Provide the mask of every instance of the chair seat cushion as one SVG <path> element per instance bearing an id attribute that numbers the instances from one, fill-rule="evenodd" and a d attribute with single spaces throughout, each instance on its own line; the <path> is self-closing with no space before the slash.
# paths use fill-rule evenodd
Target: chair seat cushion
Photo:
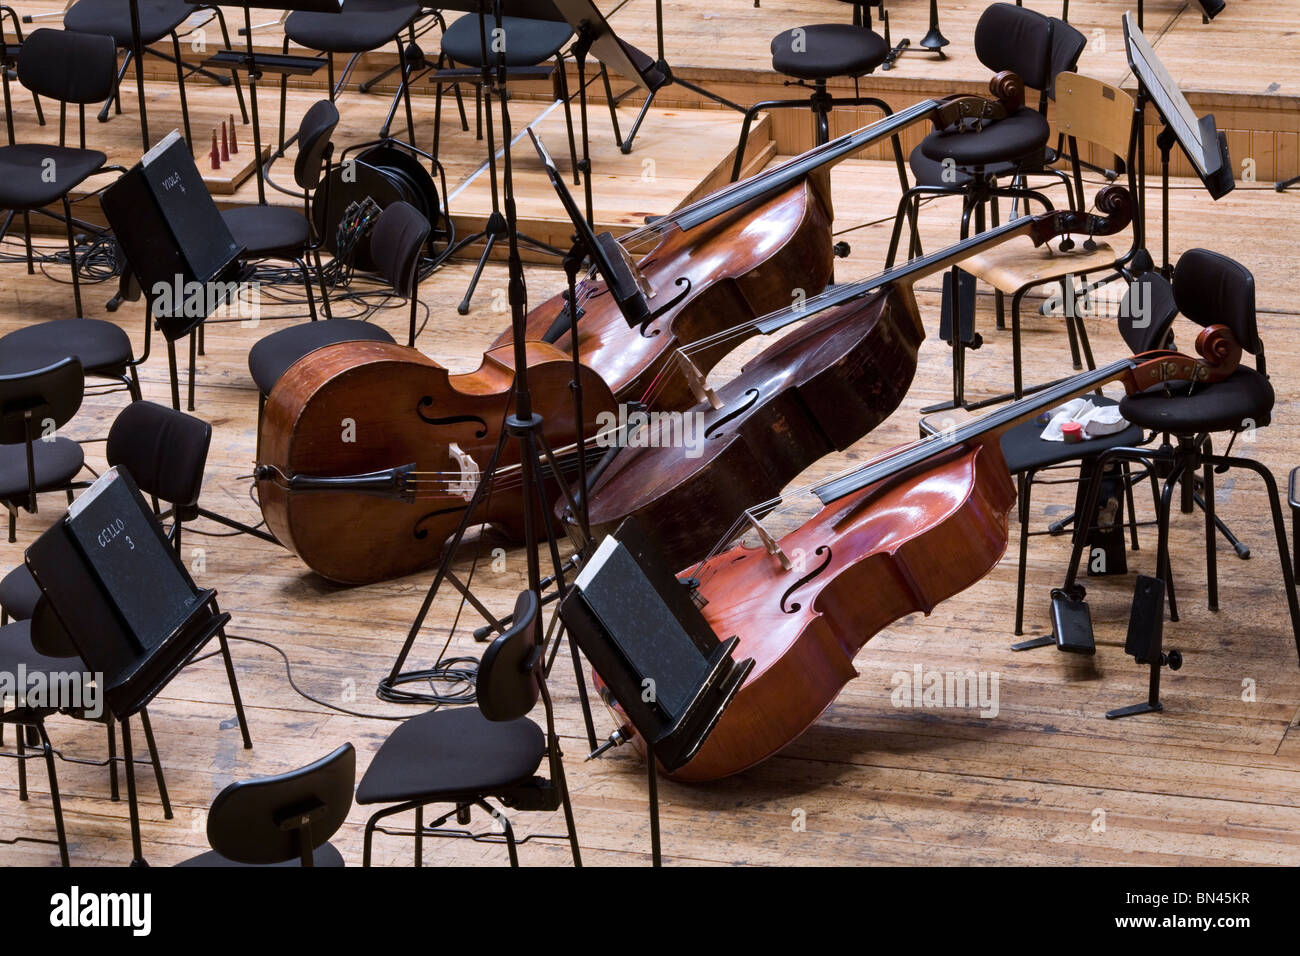
<path id="1" fill-rule="evenodd" d="M 547 743 L 542 729 L 528 718 L 498 722 L 488 720 L 476 706 L 432 711 L 403 722 L 381 747 L 368 768 L 355 794 L 359 804 L 394 803 L 423 799 L 431 802 L 444 795 L 464 793 L 487 793 L 531 777 L 542 761 Z"/>
<path id="2" fill-rule="evenodd" d="M 410 0 L 345 0 L 341 11 L 337 13 L 292 12 L 284 24 L 285 35 L 293 42 L 310 49 L 325 52 L 352 53 L 369 51 L 388 44 L 420 12 L 420 5 Z"/>
<path id="3" fill-rule="evenodd" d="M 88 374 L 101 370 L 122 370 L 133 358 L 132 345 L 126 332 L 114 323 L 96 319 L 75 318 L 48 321 L 20 328 L 0 338 L 0 374 L 20 373 L 47 367 L 69 356 L 77 357 Z"/>
<path id="4" fill-rule="evenodd" d="M 1124 398 L 1120 403 L 1121 412 L 1127 420 L 1151 429 L 1180 434 L 1242 430 L 1269 425 L 1275 398 L 1274 390 L 1268 379 L 1253 369 L 1242 367 L 1226 380 L 1214 384 L 1190 386 L 1185 383 L 1170 383 L 1174 397 L 1167 398 L 1165 385 L 1154 386 L 1144 392 Z"/>
<path id="5" fill-rule="evenodd" d="M 392 336 L 381 327 L 369 322 L 345 319 L 333 319 L 304 323 L 279 330 L 257 342 L 249 352 L 249 372 L 263 395 L 268 395 L 283 374 L 298 360 L 317 349 L 342 342 L 357 341 L 373 341 L 394 342 Z"/>
<path id="6" fill-rule="evenodd" d="M 955 189 L 964 189 L 974 181 L 970 174 L 959 169 L 954 166 L 949 177 L 945 178 L 943 164 L 926 156 L 918 143 L 909 156 L 909 164 L 917 185 L 949 187 Z"/>
<path id="7" fill-rule="evenodd" d="M 868 28 L 846 24 L 819 24 L 800 27 L 780 33 L 771 42 L 773 68 L 781 74 L 807 80 L 827 79 L 842 76 L 857 77 L 870 73 L 884 62 L 890 51 L 883 37 Z"/>
<path id="8" fill-rule="evenodd" d="M 71 31 L 107 35 L 112 37 L 119 48 L 131 46 L 132 40 L 129 0 L 78 0 L 65 14 L 63 20 L 64 28 Z M 168 36 L 182 23 L 196 11 L 196 7 L 182 0 L 139 0 L 138 6 L 142 44 L 150 45 Z"/>
<path id="9" fill-rule="evenodd" d="M 83 450 L 78 442 L 62 437 L 55 437 L 53 441 L 37 440 L 33 447 L 36 491 L 44 491 L 65 487 L 80 471 L 84 462 Z M 0 500 L 22 500 L 27 493 L 28 483 L 25 445 L 0 445 Z"/>
<path id="10" fill-rule="evenodd" d="M 0 147 L 0 209 L 22 210 L 39 208 L 57 201 L 106 163 L 106 155 L 99 151 L 38 144 L 18 144 Z M 45 171 L 52 168 L 58 173 L 54 176 L 47 176 Z M 53 161 L 53 167 L 47 165 L 46 160 Z"/>
<path id="11" fill-rule="evenodd" d="M 10 571 L 0 582 L 0 606 L 12 621 L 23 621 L 31 618 L 42 593 L 34 578 L 25 565 L 21 564 Z"/>
<path id="12" fill-rule="evenodd" d="M 1097 455 L 1110 448 L 1139 446 L 1145 437 L 1143 427 L 1131 423 L 1128 427 L 1115 434 L 1101 436 L 1076 443 L 1047 441 L 1040 437 L 1044 426 L 1033 420 L 1022 423 L 1004 433 L 1001 439 L 1001 449 L 1010 474 L 1015 475 Z M 1090 394 L 1085 396 L 1096 405 L 1112 407 L 1118 404 L 1115 400 Z"/>
<path id="13" fill-rule="evenodd" d="M 253 864 L 244 864 L 229 859 L 214 851 L 210 851 L 177 863 L 177 867 L 233 867 L 262 866 Z M 339 851 L 330 843 L 325 843 L 313 851 L 313 866 L 336 868 L 346 866 Z M 298 859 L 263 866 L 269 867 L 292 868 L 301 866 Z"/>
<path id="14" fill-rule="evenodd" d="M 17 674 L 19 664 L 24 664 L 28 674 L 40 671 L 48 673 L 66 671 L 81 671 L 85 668 L 79 657 L 51 657 L 38 653 L 32 643 L 31 622 L 24 620 L 0 627 L 0 671 L 10 674 Z"/>
<path id="15" fill-rule="evenodd" d="M 568 22 L 506 16 L 501 19 L 505 37 L 506 66 L 533 66 L 542 64 L 555 57 L 573 34 Z M 449 25 L 441 41 L 442 51 L 455 62 L 467 66 L 480 66 L 482 51 L 479 17 L 476 13 L 461 17 Z M 488 30 L 495 29 L 495 20 L 488 17 Z"/>
<path id="16" fill-rule="evenodd" d="M 959 167 L 984 168 L 996 163 L 1020 163 L 1042 160 L 1050 132 L 1048 121 L 1037 110 L 1023 107 L 1006 118 L 985 124 L 980 131 L 934 130 L 923 139 L 920 148 L 924 156 L 939 163 L 950 157 Z"/>
<path id="17" fill-rule="evenodd" d="M 251 259 L 281 253 L 295 257 L 300 255 L 310 239 L 309 224 L 302 212 L 295 208 L 265 205 L 250 205 L 223 210 L 221 215 L 235 240 L 245 249 L 244 257 Z"/>

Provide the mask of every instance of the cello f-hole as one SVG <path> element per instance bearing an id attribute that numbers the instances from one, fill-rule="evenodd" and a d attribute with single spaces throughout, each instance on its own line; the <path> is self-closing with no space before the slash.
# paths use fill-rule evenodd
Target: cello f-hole
<path id="1" fill-rule="evenodd" d="M 751 388 L 747 390 L 743 402 L 729 412 L 723 417 L 709 426 L 705 431 L 705 440 L 713 439 L 726 425 L 745 413 L 756 404 L 761 394 L 758 389 Z"/>
<path id="2" fill-rule="evenodd" d="M 789 614 L 794 614 L 801 610 L 802 605 L 797 602 L 791 603 L 787 608 L 787 601 L 793 593 L 805 584 L 819 576 L 829 565 L 833 558 L 832 549 L 826 545 L 821 545 L 813 553 L 818 556 L 825 554 L 825 558 L 818 566 L 795 582 L 783 595 L 780 602 L 780 607 L 783 612 Z"/>
<path id="3" fill-rule="evenodd" d="M 433 406 L 433 397 L 425 396 L 420 399 L 417 408 L 417 415 L 424 423 L 436 426 L 444 426 L 468 423 L 477 423 L 478 427 L 474 437 L 481 440 L 488 435 L 488 426 L 484 419 L 478 416 L 466 415 L 433 418 L 426 416 L 423 409 Z"/>

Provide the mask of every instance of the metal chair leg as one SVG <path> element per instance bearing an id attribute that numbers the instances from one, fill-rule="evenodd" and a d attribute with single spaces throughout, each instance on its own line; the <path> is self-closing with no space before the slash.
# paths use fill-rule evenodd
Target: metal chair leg
<path id="1" fill-rule="evenodd" d="M 414 866 L 422 869 L 423 849 L 424 823 L 424 806 L 415 807 L 414 850 Z"/>
<path id="2" fill-rule="evenodd" d="M 65 217 L 66 234 L 70 258 L 76 315 L 80 317 L 84 316 L 81 294 L 76 253 L 76 247 L 73 229 L 73 218 L 69 199 L 66 193 L 62 196 L 62 201 Z"/>
<path id="3" fill-rule="evenodd" d="M 70 867 L 69 855 L 54 757 L 53 749 L 43 723 L 39 722 L 35 725 L 40 738 L 46 764 L 59 853 L 62 867 Z M 21 731 L 18 736 L 22 736 Z"/>
<path id="4" fill-rule="evenodd" d="M 155 777 L 166 819 L 173 819 L 173 814 L 158 753 L 147 710 L 142 708 L 140 712 L 141 723 L 154 772 Z"/>
<path id="5" fill-rule="evenodd" d="M 120 799 L 119 780 L 118 776 L 116 734 L 114 722 L 111 718 L 106 721 L 108 760 L 110 775 L 110 800 L 117 803 Z"/>
<path id="6" fill-rule="evenodd" d="M 25 725 L 19 725 L 16 730 L 17 744 L 16 748 L 18 760 L 19 801 L 28 801 L 27 778 L 25 752 Z"/>
<path id="7" fill-rule="evenodd" d="M 252 749 L 251 737 L 239 687 L 226 635 L 223 629 L 218 634 L 220 648 L 223 659 L 241 733 L 245 749 Z"/>
<path id="8" fill-rule="evenodd" d="M 1019 477 L 1018 483 L 1020 487 L 1018 513 L 1020 525 L 1019 562 L 1015 627 L 1014 633 L 1017 637 L 1023 634 L 1023 625 L 1027 554 L 1028 548 L 1028 526 L 1030 518 L 1030 499 L 1034 474 L 1032 470 Z"/>
<path id="9" fill-rule="evenodd" d="M 176 70 L 179 98 L 181 106 L 183 123 L 186 142 L 192 153 L 196 147 L 192 136 L 190 118 L 187 101 L 184 68 L 181 55 L 179 36 L 173 31 L 172 36 L 173 47 L 176 64 Z"/>

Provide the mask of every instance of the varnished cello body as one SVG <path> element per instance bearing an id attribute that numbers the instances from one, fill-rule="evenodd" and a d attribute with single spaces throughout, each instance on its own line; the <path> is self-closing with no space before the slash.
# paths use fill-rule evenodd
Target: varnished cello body
<path id="1" fill-rule="evenodd" d="M 918 351 L 925 335 L 910 287 L 894 286 L 817 316 L 752 359 L 736 377 L 717 390 L 718 408 L 705 401 L 688 410 L 700 446 L 696 451 L 681 444 L 662 443 L 621 449 L 593 486 L 587 500 L 592 533 L 611 533 L 624 518 L 635 514 L 671 567 L 687 567 L 726 533 L 737 515 L 755 504 L 772 499 L 805 468 L 834 451 L 846 449 L 884 421 L 901 404 L 915 375 Z"/>
<path id="2" fill-rule="evenodd" d="M 415 349 L 377 341 L 334 344 L 310 353 L 284 373 L 267 400 L 261 424 L 258 495 L 269 530 L 312 569 L 329 580 L 345 584 L 365 584 L 414 572 L 435 562 L 460 521 L 477 481 L 473 469 L 484 467 L 497 444 L 514 382 L 514 353 L 510 347 L 489 350 L 477 371 L 455 376 Z M 544 433 L 553 448 L 561 448 L 579 439 L 568 385 L 573 379 L 572 359 L 547 344 L 528 343 L 527 354 L 535 410 L 544 416 Z M 523 529 L 522 497 L 510 483 L 517 461 L 517 443 L 507 441 L 498 477 L 476 517 L 517 538 Z M 583 370 L 585 436 L 594 432 L 596 416 L 615 407 L 613 397 L 598 375 Z M 371 474 L 383 469 L 400 469 L 389 484 L 367 493 L 354 485 L 331 491 L 327 479 Z M 562 491 L 552 486 L 552 499 Z"/>
<path id="3" fill-rule="evenodd" d="M 832 451 L 845 450 L 884 421 L 900 405 L 912 381 L 925 331 L 911 290 L 915 280 L 1018 236 L 1028 236 L 1036 246 L 1064 234 L 1111 235 L 1127 227 L 1133 207 L 1127 189 L 1110 185 L 1097 194 L 1100 216 L 1062 210 L 1021 218 L 863 281 L 841 285 L 805 304 L 807 318 L 790 310 L 755 323 L 755 331 L 766 333 L 794 324 L 796 328 L 745 365 L 739 374 L 714 392 L 697 384 L 706 397 L 687 410 L 697 439 L 694 445 L 632 435 L 611 464 L 598 473 L 587 495 L 590 524 L 596 532 L 612 532 L 623 519 L 634 515 L 672 567 L 686 567 L 729 531 L 736 516 L 759 503 L 774 500 L 799 473 Z"/>
<path id="4" fill-rule="evenodd" d="M 740 635 L 736 658 L 753 657 L 755 668 L 699 752 L 674 778 L 689 781 L 712 780 L 738 772 L 770 757 L 805 731 L 857 674 L 852 661 L 868 640 L 901 618 L 919 611 L 928 615 L 934 607 L 980 580 L 999 563 L 1008 542 L 1008 513 L 1017 494 L 996 441 L 964 450 L 942 466 L 880 490 L 873 486 L 837 502 L 779 542 L 783 553 L 802 558 L 788 571 L 763 548 L 736 547 L 713 558 L 698 570 L 704 615 L 719 636 Z"/>
<path id="5" fill-rule="evenodd" d="M 769 534 L 762 547 L 736 546 L 716 554 L 692 570 L 704 616 L 718 635 L 739 637 L 735 658 L 752 658 L 755 666 L 697 754 L 672 775 L 680 780 L 707 781 L 739 772 L 773 755 L 809 727 L 856 674 L 852 659 L 873 636 L 912 612 L 930 613 L 936 605 L 975 583 L 996 566 L 1007 546 L 1009 513 L 1017 494 L 1001 454 L 1000 435 L 1008 428 L 1107 381 L 1121 379 L 1131 394 L 1167 381 L 1215 382 L 1236 369 L 1242 351 L 1224 326 L 1204 329 L 1196 343 L 1201 360 L 1170 352 L 1147 353 L 1075 377 L 957 429 L 907 446 L 813 489 L 822 506 L 809 520 L 776 542 Z"/>
<path id="6" fill-rule="evenodd" d="M 685 298 L 643 330 L 630 328 L 601 280 L 592 281 L 578 324 L 579 352 L 583 363 L 599 372 L 620 402 L 640 400 L 656 374 L 659 359 L 678 345 L 696 341 L 790 304 L 796 289 L 810 296 L 821 292 L 830 280 L 833 262 L 830 202 L 819 176 L 804 179 L 779 193 L 742 205 L 689 232 L 672 226 L 638 264 L 643 276 L 662 302 L 680 294 L 679 278 L 691 284 Z M 566 306 L 560 294 L 529 312 L 528 339 L 546 340 L 556 317 Z M 683 383 L 675 382 L 658 397 L 657 407 L 672 409 L 690 406 L 695 400 Z M 726 354 L 722 351 L 701 355 L 702 368 L 710 368 Z M 571 348 L 568 334 L 554 338 L 557 348 Z M 509 343 L 508 330 L 493 345 Z"/>

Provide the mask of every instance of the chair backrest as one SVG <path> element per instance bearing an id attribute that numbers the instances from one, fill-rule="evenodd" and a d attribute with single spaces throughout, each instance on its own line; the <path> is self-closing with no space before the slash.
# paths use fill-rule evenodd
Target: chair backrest
<path id="1" fill-rule="evenodd" d="M 977 23 L 974 39 L 974 45 L 978 60 L 995 73 L 1008 70 L 1017 74 L 1027 87 L 1051 94 L 1057 73 L 1073 70 L 1087 41 L 1084 35 L 1066 22 L 1014 4 L 999 2 L 987 7 Z"/>
<path id="2" fill-rule="evenodd" d="M 43 593 L 34 608 L 30 622 L 30 638 L 33 649 L 39 654 L 52 658 L 74 658 L 80 661 L 80 654 L 63 624 L 54 611 L 49 600 Z"/>
<path id="3" fill-rule="evenodd" d="M 27 36 L 18 57 L 17 75 L 21 83 L 35 93 L 65 102 L 85 105 L 105 101 L 113 91 L 116 71 L 116 43 L 110 36 L 44 28 L 36 30 Z"/>
<path id="4" fill-rule="evenodd" d="M 179 508 L 191 507 L 198 502 L 212 433 L 211 425 L 200 419 L 152 402 L 135 401 L 120 412 L 109 431 L 105 455 L 110 466 L 124 466 L 145 494 L 155 496 Z"/>
<path id="5" fill-rule="evenodd" d="M 1219 253 L 1197 248 L 1184 252 L 1175 266 L 1173 277 L 1174 298 L 1179 311 L 1188 319 L 1203 327 L 1219 324 L 1229 327 L 1244 351 L 1258 357 L 1264 352 L 1257 328 L 1255 283 L 1252 273 L 1238 262 Z"/>
<path id="6" fill-rule="evenodd" d="M 1135 102 L 1127 92 L 1087 76 L 1067 71 L 1056 76 L 1056 107 L 1057 129 L 1063 135 L 1100 146 L 1118 157 L 1127 157 L 1134 116 Z"/>
<path id="7" fill-rule="evenodd" d="M 208 816 L 207 835 L 213 849 L 227 859 L 247 865 L 267 865 L 297 859 L 303 854 L 300 839 L 304 819 L 309 820 L 310 852 L 328 842 L 345 820 L 352 804 L 355 781 L 355 749 L 348 743 L 308 766 L 281 774 L 232 783 L 222 790 L 212 803 Z"/>
<path id="8" fill-rule="evenodd" d="M 392 286 L 395 292 L 404 296 L 413 296 L 416 290 L 420 259 L 430 231 L 430 224 L 419 211 L 406 202 L 396 202 L 385 208 L 376 221 L 370 236 L 370 254 L 378 270 Z"/>
<path id="9" fill-rule="evenodd" d="M 325 155 L 331 144 L 331 137 L 340 119 L 339 114 L 334 104 L 326 99 L 317 102 L 310 107 L 300 123 L 297 142 L 299 151 L 295 161 L 294 170 L 295 182 L 305 191 L 314 190 L 323 176 Z"/>
<path id="10" fill-rule="evenodd" d="M 81 406 L 84 387 L 84 373 L 78 358 L 69 357 L 42 369 L 0 376 L 0 444 L 25 444 L 29 438 L 37 439 L 63 426 L 74 416 Z"/>
<path id="11" fill-rule="evenodd" d="M 1121 337 L 1134 355 L 1165 347 L 1170 329 L 1178 313 L 1172 285 L 1156 271 L 1152 270 L 1137 277 L 1130 285 L 1120 305 L 1118 324 Z"/>
<path id="12" fill-rule="evenodd" d="M 558 21 L 565 21 L 564 16 L 551 0 L 507 0 L 503 5 L 504 15 L 535 20 Z M 458 9 L 471 5 L 462 3 L 451 9 Z M 490 22 L 493 17 L 489 6 L 488 21 L 491 29 Z M 474 7 L 470 12 L 476 13 L 478 7 Z"/>
<path id="13" fill-rule="evenodd" d="M 511 627 L 488 646 L 479 663 L 476 681 L 476 700 L 483 715 L 492 721 L 510 721 L 525 716 L 534 708 L 541 691 L 537 672 L 541 664 L 539 643 L 537 639 L 539 626 L 538 613 L 539 604 L 536 594 L 525 590 L 517 598 Z"/>

